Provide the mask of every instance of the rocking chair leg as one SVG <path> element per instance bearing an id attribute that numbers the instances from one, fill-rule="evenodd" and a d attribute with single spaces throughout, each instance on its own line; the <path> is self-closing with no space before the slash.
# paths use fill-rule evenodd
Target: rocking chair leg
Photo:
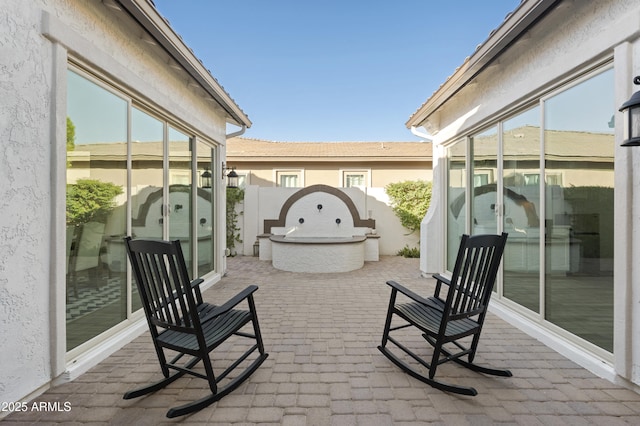
<path id="1" fill-rule="evenodd" d="M 512 377 L 511 371 L 506 369 L 495 369 L 487 367 L 481 366 L 472 362 L 468 362 L 463 360 L 459 358 L 452 358 L 451 360 L 473 371 L 478 372 L 485 374 L 498 376 L 505 377 Z M 442 353 L 449 357 L 453 355 L 450 352 L 444 348 L 441 348 Z M 427 336 L 423 335 L 425 339 L 429 340 Z"/>
<path id="2" fill-rule="evenodd" d="M 123 397 L 123 399 L 131 399 L 135 398 L 152 393 L 163 388 L 181 377 L 187 372 L 183 371 L 178 371 L 173 374 L 159 381 L 141 388 L 126 392 Z M 200 358 L 195 357 L 188 362 L 185 367 L 187 368 L 191 368 L 197 364 L 200 360 Z"/>
<path id="3" fill-rule="evenodd" d="M 512 377 L 511 371 L 506 369 L 495 369 L 478 365 L 477 364 L 468 362 L 458 358 L 457 359 L 453 359 L 453 361 L 473 371 L 478 372 L 485 374 L 504 377 Z"/>
<path id="4" fill-rule="evenodd" d="M 417 371 L 401 360 L 385 347 L 378 345 L 378 349 L 390 360 L 409 375 L 435 388 L 448 392 L 464 395 L 474 396 L 477 395 L 476 389 L 472 387 L 467 387 L 444 383 L 425 376 L 417 372 Z"/>
<path id="5" fill-rule="evenodd" d="M 126 392 L 123 397 L 123 399 L 131 399 L 135 398 L 152 393 L 163 388 L 176 380 L 181 377 L 185 374 L 185 372 L 179 371 L 162 380 L 147 386 L 141 388 Z"/>
<path id="6" fill-rule="evenodd" d="M 246 369 L 238 376 L 229 382 L 226 386 L 219 388 L 217 393 L 209 395 L 203 398 L 188 404 L 172 408 L 167 413 L 167 417 L 172 418 L 181 416 L 198 411 L 216 402 L 234 390 L 252 374 L 263 362 L 268 356 L 268 354 L 262 354 Z"/>

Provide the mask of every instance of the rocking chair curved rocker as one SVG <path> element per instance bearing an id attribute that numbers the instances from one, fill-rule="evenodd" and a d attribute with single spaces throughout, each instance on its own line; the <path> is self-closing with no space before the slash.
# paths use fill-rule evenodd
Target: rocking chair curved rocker
<path id="1" fill-rule="evenodd" d="M 474 371 L 504 377 L 512 377 L 510 370 L 501 370 L 484 367 L 473 363 L 478 345 L 487 309 L 506 242 L 507 233 L 500 235 L 479 235 L 473 236 L 463 235 L 451 279 L 439 274 L 432 275 L 437 281 L 435 292 L 432 297 L 424 298 L 394 281 L 386 281 L 392 289 L 381 345 L 377 348 L 397 366 L 413 377 L 435 388 L 452 393 L 474 396 L 478 394 L 475 388 L 445 383 L 435 379 L 437 366 L 448 361 L 453 361 Z M 416 327 L 433 347 L 433 354 L 429 363 L 389 334 L 408 327 Z M 386 346 L 389 341 L 428 370 L 428 377 L 399 357 Z M 392 319 L 394 315 L 403 320 L 403 324 L 392 327 Z M 407 297 L 409 301 L 401 303 L 396 303 L 398 292 Z M 471 344 L 467 347 L 458 340 L 471 336 Z M 443 284 L 448 287 L 446 296 L 440 296 Z M 468 356 L 468 362 L 460 358 Z"/>
<path id="2" fill-rule="evenodd" d="M 127 236 L 125 243 L 140 295 L 156 352 L 164 378 L 158 382 L 126 393 L 123 399 L 131 399 L 157 391 L 186 374 L 207 380 L 212 394 L 191 403 L 170 409 L 166 417 L 182 416 L 202 409 L 217 401 L 235 389 L 255 371 L 268 356 L 264 349 L 253 297 L 253 293 L 259 288 L 254 285 L 249 286 L 220 306 L 204 303 L 199 286 L 203 279 L 190 280 L 179 241 L 134 240 Z M 218 376 L 214 374 L 210 353 L 233 335 L 255 340 L 254 344 Z M 220 381 L 243 364 L 244 369 L 222 386 L 218 386 Z M 201 360 L 204 365 L 205 375 L 193 369 Z M 171 361 L 167 361 L 165 349 L 178 353 Z M 251 321 L 253 328 L 253 334 L 240 330 Z M 245 301 L 249 310 L 236 309 L 236 306 Z M 259 352 L 253 361 L 247 360 L 254 351 Z M 190 356 L 186 361 L 178 362 L 186 355 Z"/>

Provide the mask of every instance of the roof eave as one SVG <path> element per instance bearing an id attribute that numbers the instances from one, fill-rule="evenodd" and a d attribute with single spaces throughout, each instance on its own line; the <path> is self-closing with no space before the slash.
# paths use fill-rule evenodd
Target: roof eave
<path id="1" fill-rule="evenodd" d="M 218 82 L 211 73 L 185 44 L 181 38 L 158 12 L 155 7 L 146 0 L 117 0 L 126 10 L 168 53 L 213 99 L 228 115 L 228 122 L 240 126 L 251 127 L 252 123 L 247 116 Z"/>
<path id="2" fill-rule="evenodd" d="M 466 85 L 479 73 L 493 61 L 523 34 L 529 28 L 562 0 L 523 0 L 520 4 L 512 13 L 508 15 L 500 26 L 489 35 L 488 39 L 479 46 L 475 51 L 432 95 L 409 119 L 405 124 L 407 128 L 414 126 L 420 126 L 432 114 L 444 104 L 456 93 Z"/>

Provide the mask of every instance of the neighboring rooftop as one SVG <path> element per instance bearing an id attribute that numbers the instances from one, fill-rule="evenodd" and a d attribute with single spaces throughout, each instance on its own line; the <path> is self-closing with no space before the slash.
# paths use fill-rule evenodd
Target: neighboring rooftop
<path id="1" fill-rule="evenodd" d="M 237 137 L 228 139 L 226 156 L 229 161 L 237 161 L 241 159 L 256 161 L 273 161 L 283 157 L 289 160 L 295 159 L 301 161 L 321 161 L 334 160 L 338 158 L 345 160 L 352 159 L 371 161 L 383 161 L 392 159 L 396 161 L 431 161 L 432 155 L 432 143 L 420 142 L 279 142 Z"/>

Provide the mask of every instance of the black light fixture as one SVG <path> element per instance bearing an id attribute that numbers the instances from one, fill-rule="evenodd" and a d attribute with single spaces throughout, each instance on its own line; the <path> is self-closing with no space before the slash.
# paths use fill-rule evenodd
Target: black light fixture
<path id="1" fill-rule="evenodd" d="M 619 110 L 624 113 L 624 140 L 621 146 L 640 146 L 640 91 L 637 91 L 632 95 L 630 99 L 621 106 Z M 640 76 L 636 76 L 633 81 L 635 85 L 640 85 Z"/>
<path id="2" fill-rule="evenodd" d="M 234 169 L 230 169 L 232 170 L 227 174 L 227 187 L 230 188 L 237 188 L 238 186 L 239 175 L 236 173 Z"/>
<path id="3" fill-rule="evenodd" d="M 236 188 L 238 187 L 238 183 L 239 177 L 237 173 L 236 174 L 235 169 L 236 168 L 232 167 L 227 168 L 223 162 L 222 165 L 222 179 L 227 179 L 227 188 Z M 226 172 L 229 171 L 228 173 Z"/>
<path id="4" fill-rule="evenodd" d="M 200 187 L 209 189 L 211 188 L 212 180 L 212 175 L 208 168 L 200 175 Z"/>

